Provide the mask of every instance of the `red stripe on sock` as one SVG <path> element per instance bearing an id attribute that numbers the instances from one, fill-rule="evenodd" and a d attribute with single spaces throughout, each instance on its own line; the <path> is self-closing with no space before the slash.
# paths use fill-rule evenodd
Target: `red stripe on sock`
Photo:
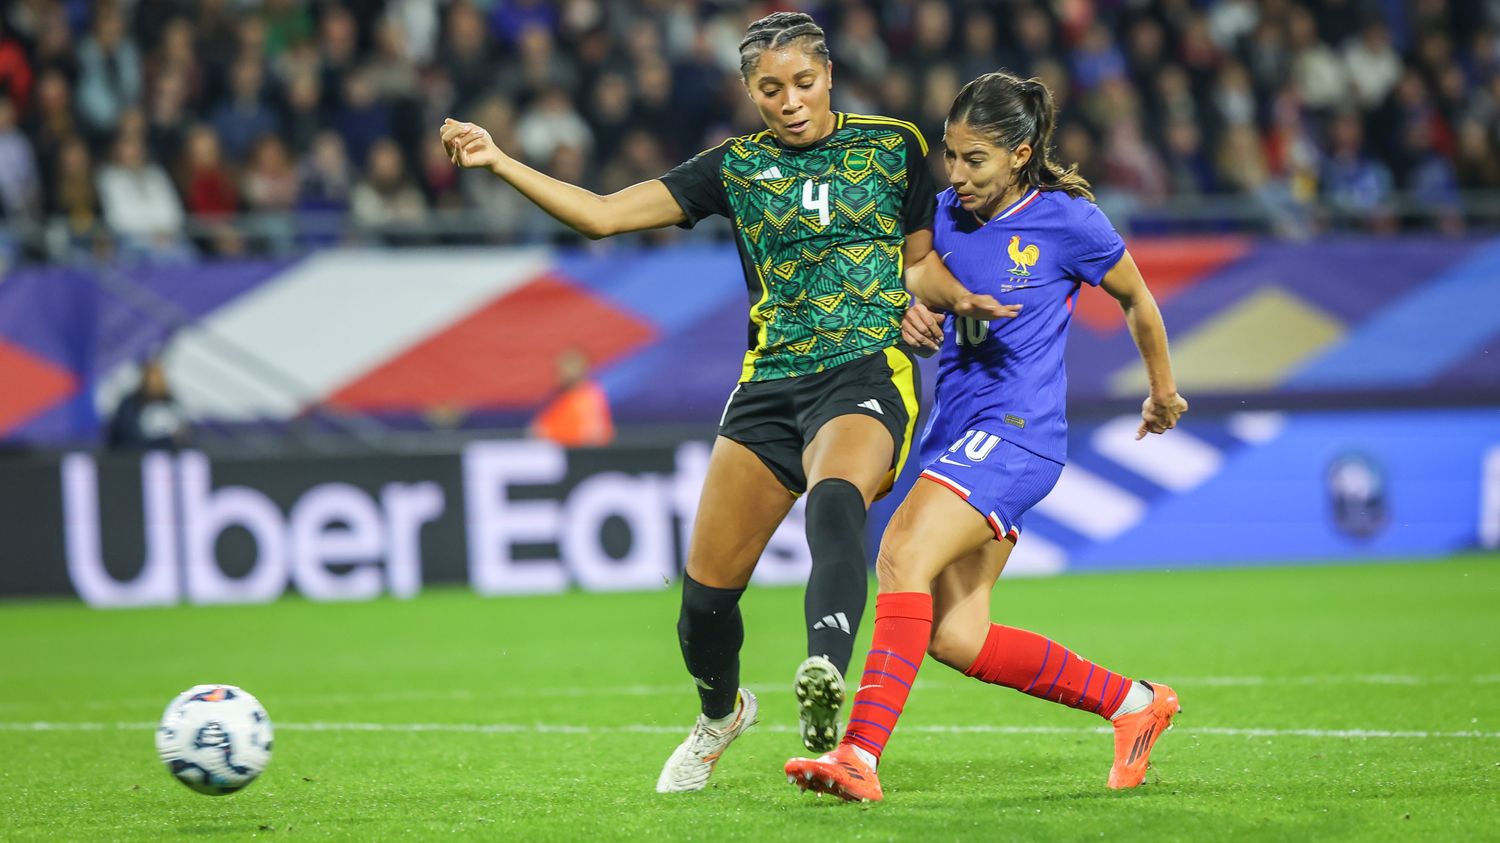
<path id="1" fill-rule="evenodd" d="M 1037 697 L 1108 717 L 1117 709 L 1129 687 L 1129 680 L 1089 661 L 1036 633 L 992 623 L 981 652 L 965 674 L 985 682 L 1012 688 Z M 1094 679 L 1095 672 L 1103 674 L 1101 682 Z"/>
<path id="2" fill-rule="evenodd" d="M 928 594 L 913 592 L 878 594 L 876 601 L 874 629 L 871 647 L 854 701 L 850 709 L 850 720 L 844 738 L 879 757 L 896 725 L 927 649 L 932 628 L 932 597 Z"/>

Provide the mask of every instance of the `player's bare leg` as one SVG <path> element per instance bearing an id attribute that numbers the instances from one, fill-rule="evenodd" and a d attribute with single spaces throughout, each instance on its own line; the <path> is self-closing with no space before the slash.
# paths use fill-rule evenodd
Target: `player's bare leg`
<path id="1" fill-rule="evenodd" d="M 657 783 L 658 793 L 701 790 L 726 746 L 756 723 L 758 708 L 753 693 L 738 687 L 738 653 L 743 640 L 743 627 L 737 603 L 769 539 L 795 500 L 754 453 L 739 443 L 720 436 L 714 446 L 690 542 L 678 632 L 686 663 L 700 691 L 701 713 L 688 736 L 667 761 Z"/>
<path id="2" fill-rule="evenodd" d="M 947 567 L 934 578 L 932 585 L 934 622 L 928 652 L 936 660 L 962 673 L 974 663 L 983 648 L 991 622 L 991 595 L 1015 545 L 1011 540 L 990 541 Z"/>
<path id="3" fill-rule="evenodd" d="M 896 446 L 887 427 L 870 416 L 853 414 L 833 418 L 820 428 L 802 455 L 808 483 L 807 533 L 813 564 L 805 595 L 805 615 L 808 628 L 808 656 L 794 674 L 794 691 L 798 699 L 800 730 L 804 746 L 814 752 L 827 752 L 837 743 L 841 711 L 846 693 L 844 679 L 867 597 L 867 560 L 863 535 L 867 508 L 886 481 Z"/>

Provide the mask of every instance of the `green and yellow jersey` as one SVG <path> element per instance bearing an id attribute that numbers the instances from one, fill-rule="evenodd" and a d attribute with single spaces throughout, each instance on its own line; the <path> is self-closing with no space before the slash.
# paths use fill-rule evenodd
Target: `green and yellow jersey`
<path id="1" fill-rule="evenodd" d="M 751 301 L 747 348 L 741 381 L 764 381 L 817 373 L 893 346 L 900 340 L 900 321 L 910 299 L 902 282 L 904 236 L 932 225 L 936 192 L 926 163 L 927 145 L 914 125 L 893 118 L 836 113 L 833 134 L 805 148 L 782 145 L 770 131 L 730 139 L 673 169 L 661 178 L 686 213 L 685 228 L 714 213 L 731 219 Z"/>

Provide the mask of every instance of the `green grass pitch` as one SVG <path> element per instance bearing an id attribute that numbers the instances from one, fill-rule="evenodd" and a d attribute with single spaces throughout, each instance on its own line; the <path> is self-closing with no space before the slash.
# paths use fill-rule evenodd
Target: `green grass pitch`
<path id="1" fill-rule="evenodd" d="M 461 834 L 484 839 L 927 840 L 1500 839 L 1500 556 L 1423 563 L 1085 576 L 1003 581 L 996 593 L 997 618 L 1051 635 L 1082 654 L 1128 674 L 1174 682 L 1186 711 L 1158 745 L 1145 787 L 1119 794 L 1103 787 L 1112 752 L 1103 720 L 969 680 L 929 660 L 882 766 L 886 802 L 854 806 L 797 792 L 780 773 L 785 758 L 799 753 L 789 680 L 803 654 L 800 589 L 750 589 L 743 679 L 761 694 L 762 724 L 728 750 L 705 793 L 662 796 L 653 792 L 659 767 L 689 726 L 697 705 L 674 643 L 677 592 L 484 600 L 461 590 L 433 590 L 414 600 L 332 605 L 288 599 L 269 606 L 99 612 L 56 601 L 0 603 L 0 839 L 157 839 L 164 837 L 387 840 Z M 197 795 L 171 779 L 154 756 L 152 726 L 173 694 L 202 681 L 240 684 L 263 700 L 278 731 L 268 773 L 243 792 L 218 799 Z"/>

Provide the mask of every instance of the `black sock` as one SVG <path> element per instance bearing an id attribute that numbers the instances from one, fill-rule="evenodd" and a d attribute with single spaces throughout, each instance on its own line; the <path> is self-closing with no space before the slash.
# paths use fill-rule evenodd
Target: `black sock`
<path id="1" fill-rule="evenodd" d="M 705 586 L 684 573 L 682 603 L 678 626 L 679 639 L 686 666 L 698 686 L 702 713 L 709 718 L 722 718 L 734 710 L 739 680 L 738 654 L 744 639 L 743 621 L 737 604 L 745 589 L 727 589 Z"/>
<path id="2" fill-rule="evenodd" d="M 863 496 L 853 484 L 843 479 L 828 479 L 820 482 L 809 492 L 806 510 L 806 531 L 812 558 L 812 566 L 805 595 L 805 615 L 809 629 L 808 655 L 826 655 L 842 673 L 847 673 L 854 640 L 866 601 L 868 572 L 864 531 L 867 515 Z"/>

